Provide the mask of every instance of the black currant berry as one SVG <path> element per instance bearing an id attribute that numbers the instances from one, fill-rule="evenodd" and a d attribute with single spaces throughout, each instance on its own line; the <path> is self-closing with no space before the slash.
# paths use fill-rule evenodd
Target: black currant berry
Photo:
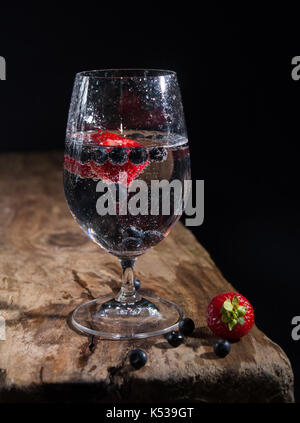
<path id="1" fill-rule="evenodd" d="M 147 151 L 145 148 L 141 147 L 137 147 L 132 149 L 129 155 L 129 159 L 133 164 L 140 165 L 145 163 L 147 159 L 148 156 Z"/>
<path id="2" fill-rule="evenodd" d="M 125 238 L 130 237 L 143 238 L 144 234 L 143 230 L 140 229 L 135 227 L 136 226 L 130 226 L 130 227 L 123 231 L 123 237 Z"/>
<path id="3" fill-rule="evenodd" d="M 87 147 L 83 146 L 83 147 L 80 153 L 80 162 L 83 163 L 87 163 L 90 159 L 91 161 L 91 150 Z"/>
<path id="4" fill-rule="evenodd" d="M 147 361 L 147 355 L 143 350 L 139 349 L 135 349 L 130 352 L 129 357 L 130 363 L 135 369 L 139 369 L 145 365 Z"/>
<path id="5" fill-rule="evenodd" d="M 139 248 L 142 244 L 142 240 L 141 238 L 127 237 L 129 238 L 125 238 L 122 242 L 122 249 L 129 251 L 133 251 Z"/>
<path id="6" fill-rule="evenodd" d="M 177 347 L 184 341 L 184 337 L 180 332 L 176 331 L 171 331 L 167 336 L 167 340 L 171 346 L 176 347 Z"/>
<path id="7" fill-rule="evenodd" d="M 109 159 L 112 164 L 121 165 L 125 164 L 128 159 L 128 154 L 126 149 L 122 147 L 115 147 L 108 153 Z"/>
<path id="8" fill-rule="evenodd" d="M 91 159 L 96 162 L 96 163 L 101 165 L 105 163 L 108 157 L 108 155 L 107 150 L 103 147 L 99 147 L 95 149 L 94 149 L 91 156 Z"/>
<path id="9" fill-rule="evenodd" d="M 159 242 L 164 239 L 163 235 L 159 232 L 157 231 L 153 231 L 149 230 L 144 232 L 144 242 L 145 246 L 150 247 L 155 245 Z"/>
<path id="10" fill-rule="evenodd" d="M 191 335 L 195 327 L 195 325 L 192 319 L 188 318 L 185 318 L 179 322 L 179 330 L 182 334 L 186 336 Z"/>
<path id="11" fill-rule="evenodd" d="M 231 349 L 231 346 L 229 341 L 228 340 L 220 339 L 214 344 L 214 351 L 216 355 L 223 358 L 228 355 Z"/>
<path id="12" fill-rule="evenodd" d="M 167 150 L 163 147 L 155 147 L 150 150 L 150 159 L 158 162 L 162 162 L 162 161 L 166 160 L 166 159 L 168 155 Z"/>

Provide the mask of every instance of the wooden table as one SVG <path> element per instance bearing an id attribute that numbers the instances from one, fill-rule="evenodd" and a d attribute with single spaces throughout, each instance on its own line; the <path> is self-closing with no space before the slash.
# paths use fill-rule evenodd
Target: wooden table
<path id="1" fill-rule="evenodd" d="M 212 348 L 215 338 L 206 326 L 205 311 L 209 301 L 215 294 L 233 290 L 232 286 L 225 280 L 207 253 L 188 230 L 179 223 L 165 241 L 137 260 L 136 272 L 146 290 L 176 301 L 196 323 L 196 332 L 177 348 L 171 348 L 163 336 L 137 341 L 109 341 L 87 336 L 72 329 L 70 325 L 70 314 L 76 305 L 102 294 L 116 293 L 119 287 L 120 265 L 117 259 L 94 245 L 73 221 L 64 198 L 62 183 L 62 153 L 5 154 L 0 159 L 1 206 L 0 211 L 0 313 L 6 323 L 6 340 L 0 341 L 0 402 L 29 401 L 95 401 L 103 402 L 122 401 L 141 402 L 190 400 L 202 402 L 293 402 L 293 375 L 289 361 L 282 349 L 255 327 L 244 339 L 232 345 L 231 352 L 224 360 L 215 356 Z M 135 347 L 143 348 L 149 356 L 146 366 L 135 371 L 128 362 L 128 352 Z"/>

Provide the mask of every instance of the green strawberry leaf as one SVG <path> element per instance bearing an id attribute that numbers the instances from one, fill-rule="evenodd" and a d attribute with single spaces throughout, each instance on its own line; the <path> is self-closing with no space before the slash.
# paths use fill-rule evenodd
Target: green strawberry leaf
<path id="1" fill-rule="evenodd" d="M 221 321 L 224 323 L 229 323 L 230 319 L 231 319 L 230 316 L 226 315 L 228 314 L 223 314 L 221 318 Z"/>
<path id="2" fill-rule="evenodd" d="M 237 324 L 239 322 L 235 319 L 232 319 L 228 324 L 229 330 L 232 331 Z"/>
<path id="3" fill-rule="evenodd" d="M 238 320 L 238 322 L 241 326 L 242 325 L 245 323 L 245 319 L 242 317 L 241 316 Z"/>
<path id="4" fill-rule="evenodd" d="M 232 331 L 238 323 L 242 326 L 245 322 L 245 320 L 243 316 L 245 315 L 247 311 L 247 307 L 239 305 L 239 300 L 237 296 L 235 295 L 232 299 L 232 301 L 228 298 L 225 300 L 222 306 L 220 311 L 221 317 L 221 321 L 227 325 L 229 330 Z"/>
<path id="5" fill-rule="evenodd" d="M 231 299 L 226 299 L 224 302 L 223 307 L 225 310 L 231 312 L 229 311 L 233 311 L 233 306 L 230 300 Z"/>
<path id="6" fill-rule="evenodd" d="M 243 306 L 239 306 L 237 309 L 237 313 L 239 317 L 241 317 L 245 315 L 247 311 L 247 307 Z"/>
<path id="7" fill-rule="evenodd" d="M 239 300 L 237 296 L 234 296 L 232 300 L 232 303 L 233 307 L 238 307 L 239 303 Z"/>

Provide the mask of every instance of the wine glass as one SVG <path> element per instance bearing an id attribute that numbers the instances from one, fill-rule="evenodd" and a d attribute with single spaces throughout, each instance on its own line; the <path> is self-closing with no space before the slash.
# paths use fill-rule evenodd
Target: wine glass
<path id="1" fill-rule="evenodd" d="M 76 74 L 69 113 L 66 135 L 64 163 L 64 190 L 71 213 L 81 228 L 95 243 L 120 260 L 122 269 L 122 283 L 120 291 L 115 298 L 111 295 L 101 297 L 78 306 L 73 313 L 72 320 L 74 326 L 84 332 L 111 339 L 143 338 L 166 333 L 177 328 L 184 314 L 177 305 L 170 301 L 153 296 L 143 295 L 135 288 L 134 265 L 137 257 L 156 245 L 165 238 L 182 214 L 185 197 L 184 181 L 190 179 L 190 163 L 187 136 L 181 96 L 176 73 L 172 71 L 141 69 L 108 69 L 81 72 Z M 173 184 L 169 191 L 163 190 Z"/>

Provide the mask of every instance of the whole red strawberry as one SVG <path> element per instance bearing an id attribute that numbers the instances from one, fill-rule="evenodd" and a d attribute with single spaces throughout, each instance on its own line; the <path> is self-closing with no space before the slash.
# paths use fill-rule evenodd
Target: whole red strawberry
<path id="1" fill-rule="evenodd" d="M 248 300 L 240 294 L 231 292 L 229 293 L 220 294 L 213 298 L 207 309 L 206 318 L 208 326 L 215 335 L 227 339 L 238 339 L 247 334 L 254 324 L 254 312 L 253 308 Z"/>

